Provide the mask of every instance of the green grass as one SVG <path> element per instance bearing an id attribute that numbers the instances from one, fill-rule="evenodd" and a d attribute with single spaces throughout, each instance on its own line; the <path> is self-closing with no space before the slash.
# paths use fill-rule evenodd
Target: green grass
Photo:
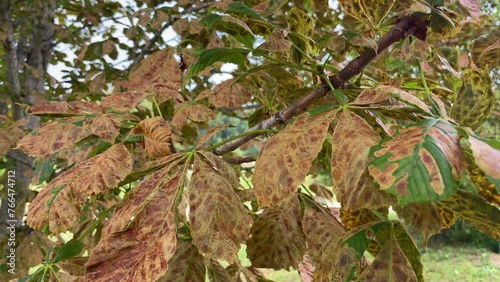
<path id="1" fill-rule="evenodd" d="M 486 249 L 467 247 L 447 247 L 438 248 L 429 248 L 422 255 L 422 261 L 424 268 L 423 274 L 425 281 L 432 282 L 436 281 L 441 282 L 453 282 L 457 281 L 466 282 L 482 282 L 499 281 L 500 273 L 500 255 L 492 253 Z M 294 270 L 290 271 L 283 270 L 277 271 L 270 269 L 263 269 L 266 278 L 275 281 L 297 282 L 302 281 L 297 271 Z M 246 248 L 243 248 L 238 255 L 245 265 L 250 265 L 250 261 L 246 257 Z M 496 267 L 492 262 L 490 258 L 492 255 L 498 263 Z"/>

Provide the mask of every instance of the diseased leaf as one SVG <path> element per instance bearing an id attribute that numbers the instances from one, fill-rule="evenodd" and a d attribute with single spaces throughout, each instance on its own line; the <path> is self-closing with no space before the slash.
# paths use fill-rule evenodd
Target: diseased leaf
<path id="1" fill-rule="evenodd" d="M 312 162 L 320 151 L 326 136 L 329 124 L 336 115 L 336 111 L 331 111 L 315 116 L 310 116 L 306 113 L 297 117 L 294 123 L 288 126 L 281 132 L 269 140 L 264 146 L 258 159 L 255 166 L 254 185 L 255 192 L 260 205 L 264 206 L 277 205 L 291 197 L 295 192 L 297 188 L 304 180 L 311 166 Z"/>
<path id="2" fill-rule="evenodd" d="M 356 0 L 352 1 L 346 0 L 339 0 L 344 12 L 355 18 L 370 24 L 374 27 L 379 26 L 380 22 L 385 18 L 392 8 L 396 1 L 396 0 L 385 1 L 379 0 Z"/>
<path id="3" fill-rule="evenodd" d="M 351 230 L 359 226 L 365 225 L 365 224 L 381 220 L 370 210 L 363 208 L 356 210 L 350 210 L 346 208 L 341 207 L 339 211 L 339 216 L 343 225 L 346 230 Z"/>
<path id="4" fill-rule="evenodd" d="M 29 107 L 28 109 L 31 114 L 36 115 L 42 116 L 46 115 L 53 116 L 53 115 L 58 116 L 84 115 L 87 114 L 98 114 L 102 113 L 102 110 L 98 104 L 94 102 L 72 101 L 70 102 L 63 101 L 54 103 L 44 104 Z"/>
<path id="5" fill-rule="evenodd" d="M 249 233 L 251 218 L 248 216 L 244 207 L 224 172 L 210 165 L 201 159 L 200 156 L 195 156 L 192 178 L 189 187 L 189 194 L 191 233 L 193 238 L 193 242 L 198 248 L 203 253 L 209 258 L 218 259 L 223 259 L 232 263 L 241 243 L 245 242 Z"/>
<path id="6" fill-rule="evenodd" d="M 410 263 L 398 243 L 395 236 L 391 234 L 391 236 L 384 245 L 382 249 L 375 259 L 373 263 L 363 272 L 359 278 L 360 281 L 418 281 L 415 272 L 414 272 Z"/>
<path id="7" fill-rule="evenodd" d="M 235 18 L 231 16 L 223 16 L 216 14 L 210 14 L 200 20 L 200 24 L 207 28 L 209 30 L 215 30 L 227 33 L 235 37 L 236 39 L 250 48 L 253 47 L 253 43 L 255 42 L 255 38 L 252 31 L 245 22 L 239 19 Z"/>
<path id="8" fill-rule="evenodd" d="M 48 123 L 43 126 L 34 134 L 27 135 L 20 140 L 18 144 L 18 148 L 22 149 L 30 155 L 35 156 L 45 156 L 73 146 L 77 142 L 91 135 L 92 133 L 89 127 L 85 126 L 79 126 L 74 124 L 82 120 L 82 117 L 75 117 Z"/>
<path id="9" fill-rule="evenodd" d="M 127 112 L 134 108 L 147 98 L 150 94 L 143 92 L 129 92 L 125 93 L 116 93 L 109 96 L 103 98 L 101 103 L 101 107 L 106 110 L 106 109 L 110 109 L 114 111 L 121 112 Z"/>
<path id="10" fill-rule="evenodd" d="M 180 88 L 181 82 L 181 71 L 179 66 L 174 57 L 174 50 L 171 48 L 167 48 L 149 55 L 148 57 L 140 62 L 131 70 L 127 87 L 137 90 L 142 91 L 140 90 L 147 91 L 149 88 L 158 84 L 164 85 L 170 83 Z"/>
<path id="11" fill-rule="evenodd" d="M 500 159 L 500 148 L 495 148 L 491 146 L 472 133 L 468 133 L 465 138 L 461 139 L 461 144 L 464 150 L 464 153 L 468 170 L 472 181 L 478 190 L 478 194 L 490 203 L 500 208 L 500 165 L 498 160 Z"/>
<path id="12" fill-rule="evenodd" d="M 216 169 L 220 174 L 224 176 L 231 186 L 232 187 L 237 187 L 239 183 L 239 177 L 236 173 L 234 168 L 228 163 L 220 157 L 208 151 L 201 151 L 201 150 L 197 152 L 204 157 L 206 157 L 205 158 L 209 165 Z"/>
<path id="13" fill-rule="evenodd" d="M 454 220 L 449 220 L 455 216 L 451 213 L 447 213 L 441 209 L 437 208 L 435 204 L 410 204 L 401 208 L 396 206 L 395 209 L 399 217 L 399 218 L 403 219 L 414 227 L 423 234 L 424 244 L 426 244 L 429 238 L 436 234 L 440 233 L 442 229 L 450 227 L 450 222 L 454 224 Z"/>
<path id="14" fill-rule="evenodd" d="M 232 79 L 225 81 L 215 87 L 213 95 L 209 96 L 209 102 L 218 108 L 224 107 L 233 109 L 240 108 L 251 99 L 251 93 L 247 90 L 241 84 L 236 82 Z"/>
<path id="15" fill-rule="evenodd" d="M 338 200 L 344 208 L 355 210 L 361 208 L 376 209 L 389 206 L 391 199 L 389 195 L 381 191 L 370 177 L 367 169 L 368 155 L 371 147 L 379 143 L 380 137 L 364 119 L 350 111 L 344 111 L 339 114 L 337 125 L 332 136 L 332 150 L 331 169 L 334 182 L 333 188 Z"/>
<path id="16" fill-rule="evenodd" d="M 443 37 L 443 39 L 452 37 L 456 35 L 460 31 L 461 27 L 460 21 L 463 19 L 463 16 L 450 10 L 440 6 L 440 9 L 433 8 L 431 13 L 429 26 L 432 30 L 432 32 Z"/>
<path id="17" fill-rule="evenodd" d="M 498 26 L 493 29 L 487 34 L 481 36 L 474 41 L 472 45 L 471 56 L 474 63 L 479 67 L 484 69 L 487 66 L 489 66 L 489 70 L 499 66 L 500 62 L 500 27 Z"/>
<path id="18" fill-rule="evenodd" d="M 234 280 L 229 273 L 219 262 L 212 260 L 211 259 L 210 264 L 207 265 L 207 272 L 209 280 L 209 281 L 213 282 L 234 281 Z"/>
<path id="19" fill-rule="evenodd" d="M 206 106 L 201 104 L 195 104 L 193 105 L 188 105 L 182 108 L 176 113 L 171 122 L 173 126 L 179 129 L 182 129 L 186 123 L 188 118 L 189 119 L 195 122 L 205 122 L 209 120 L 215 120 L 215 113 Z"/>
<path id="20" fill-rule="evenodd" d="M 23 128 L 29 121 L 26 119 L 20 119 L 3 128 L 0 128 L 0 158 L 7 154 L 9 150 L 17 145 L 20 139 L 24 137 L 27 134 Z"/>
<path id="21" fill-rule="evenodd" d="M 467 69 L 462 76 L 462 84 L 458 91 L 449 116 L 454 119 L 462 125 L 470 127 L 474 130 L 480 127 L 483 122 L 487 120 L 494 106 L 496 98 L 490 86 L 492 81 L 488 73 L 484 71 L 472 69 Z"/>
<path id="22" fill-rule="evenodd" d="M 168 262 L 169 267 L 164 277 L 160 278 L 157 282 L 171 282 L 182 281 L 205 282 L 206 269 L 203 256 L 199 253 L 197 248 L 190 243 L 184 242 L 178 244 L 174 254 Z"/>
<path id="23" fill-rule="evenodd" d="M 169 155 L 172 153 L 171 148 L 171 140 L 172 130 L 170 124 L 161 117 L 155 117 L 153 118 L 148 118 L 143 120 L 131 131 L 130 135 L 140 134 L 144 135 L 145 147 L 146 155 L 153 158 L 160 157 L 164 157 Z"/>
<path id="24" fill-rule="evenodd" d="M 49 229 L 52 234 L 57 234 L 73 226 L 78 221 L 83 205 L 89 196 L 101 194 L 106 192 L 118 185 L 132 169 L 132 159 L 126 147 L 122 144 L 118 144 L 113 146 L 101 154 L 85 161 L 79 163 L 69 170 L 61 174 L 49 183 L 37 196 L 30 204 L 27 219 L 28 224 L 32 227 L 37 229 L 41 229 L 48 224 Z"/>
<path id="25" fill-rule="evenodd" d="M 297 268 L 303 257 L 306 247 L 305 235 L 302 228 L 299 203 L 296 197 L 283 202 L 278 206 L 268 207 L 258 218 L 251 227 L 251 237 L 247 243 L 247 253 L 253 267 L 262 268 L 272 268 L 276 270 L 283 269 L 289 269 L 289 267 Z"/>
<path id="26" fill-rule="evenodd" d="M 173 162 L 164 168 L 150 175 L 134 189 L 130 193 L 125 201 L 116 211 L 111 219 L 104 227 L 101 239 L 91 255 L 86 265 L 85 279 L 91 281 L 155 281 L 167 272 L 168 262 L 174 254 L 177 243 L 175 220 L 176 199 L 183 182 L 184 172 L 175 172 L 173 169 L 177 162 Z"/>
<path id="27" fill-rule="evenodd" d="M 447 199 L 438 203 L 439 205 L 453 213 L 459 218 L 476 229 L 496 240 L 500 240 L 500 209 L 491 205 L 478 195 L 459 190 Z"/>
<path id="28" fill-rule="evenodd" d="M 456 129 L 443 120 L 430 119 L 402 130 L 395 137 L 382 140 L 380 144 L 371 148 L 369 168 L 370 173 L 380 185 L 381 189 L 395 195 L 402 206 L 411 203 L 430 203 L 445 199 L 455 192 L 457 188 L 465 167 L 464 159 L 459 144 L 459 138 Z"/>
<path id="29" fill-rule="evenodd" d="M 201 137 L 196 146 L 196 148 L 200 148 L 208 142 L 213 136 L 230 126 L 231 125 L 221 125 L 219 126 L 211 127 L 211 128 L 207 130 L 207 132 Z"/>
<path id="30" fill-rule="evenodd" d="M 103 114 L 93 118 L 90 127 L 91 132 L 95 135 L 108 142 L 113 143 L 115 139 L 120 133 L 119 131 L 121 123 L 121 117 L 117 115 L 113 114 Z"/>
<path id="31" fill-rule="evenodd" d="M 265 2 L 266 5 L 263 10 L 259 11 L 261 15 L 266 17 L 272 14 L 282 7 L 287 1 L 288 0 L 269 0 Z"/>

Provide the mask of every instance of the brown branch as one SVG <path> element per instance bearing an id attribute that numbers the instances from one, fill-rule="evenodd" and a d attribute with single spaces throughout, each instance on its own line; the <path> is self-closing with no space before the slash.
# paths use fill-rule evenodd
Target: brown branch
<path id="1" fill-rule="evenodd" d="M 230 164 L 238 165 L 240 164 L 252 162 L 256 160 L 256 158 L 252 156 L 248 156 L 250 157 L 232 158 L 223 158 L 224 160 Z"/>
<path id="2" fill-rule="evenodd" d="M 350 79 L 360 73 L 366 65 L 372 61 L 375 57 L 394 43 L 412 34 L 419 39 L 425 40 L 427 29 L 425 15 L 416 12 L 415 14 L 403 17 L 396 24 L 389 32 L 378 41 L 378 50 L 369 49 L 357 58 L 352 61 L 338 73 L 330 77 L 329 80 L 336 89 L 340 89 L 345 88 Z M 294 117 L 306 111 L 308 107 L 317 102 L 326 95 L 330 91 L 328 85 L 324 83 L 310 92 L 309 94 L 297 101 L 286 109 L 277 113 L 272 117 L 263 121 L 249 129 L 249 131 L 272 128 L 279 124 L 284 123 Z M 259 135 L 257 134 L 240 137 L 217 148 L 213 151 L 215 154 L 220 155 L 234 150 Z"/>

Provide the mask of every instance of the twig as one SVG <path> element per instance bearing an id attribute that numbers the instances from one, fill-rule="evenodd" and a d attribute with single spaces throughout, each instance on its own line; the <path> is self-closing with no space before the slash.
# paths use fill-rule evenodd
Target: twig
<path id="1" fill-rule="evenodd" d="M 359 74 L 367 64 L 371 62 L 375 57 L 386 49 L 391 45 L 412 34 L 420 40 L 425 40 L 427 27 L 426 19 L 424 14 L 416 13 L 415 14 L 403 17 L 396 24 L 388 33 L 379 40 L 377 52 L 371 48 L 352 61 L 338 73 L 329 77 L 329 81 L 337 89 L 347 88 L 347 84 L 351 78 Z M 329 90 L 327 83 L 324 83 L 313 90 L 307 95 L 294 103 L 286 109 L 277 113 L 272 117 L 261 122 L 248 130 L 251 131 L 272 128 L 279 124 L 283 123 L 300 114 L 306 111 L 308 107 L 317 102 L 327 94 Z M 234 150 L 259 135 L 257 134 L 252 134 L 231 141 L 213 150 L 215 154 L 220 155 Z"/>

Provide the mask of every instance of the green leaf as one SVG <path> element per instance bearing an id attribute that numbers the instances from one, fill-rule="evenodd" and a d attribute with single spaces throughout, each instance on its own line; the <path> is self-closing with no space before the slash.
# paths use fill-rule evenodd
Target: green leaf
<path id="1" fill-rule="evenodd" d="M 251 8 L 242 3 L 237 2 L 233 2 L 228 5 L 228 10 L 226 11 L 228 14 L 235 15 L 241 15 L 248 16 L 248 17 L 265 21 L 265 19 Z"/>
<path id="2" fill-rule="evenodd" d="M 210 14 L 199 21 L 199 23 L 203 26 L 210 30 L 215 30 L 228 33 L 234 37 L 239 41 L 247 46 L 247 47 L 252 48 L 255 41 L 255 37 L 253 36 L 252 31 L 245 22 L 231 16 L 223 16 L 215 14 Z"/>
<path id="3" fill-rule="evenodd" d="M 464 159 L 460 146 L 458 133 L 455 128 L 445 121 L 437 119 L 430 119 L 402 130 L 399 134 L 392 138 L 384 139 L 370 150 L 370 156 L 369 169 L 370 173 L 380 185 L 381 189 L 395 195 L 402 206 L 411 203 L 430 203 L 445 199 L 455 192 L 459 184 L 462 172 L 466 169 Z"/>
<path id="4" fill-rule="evenodd" d="M 200 54 L 197 61 L 190 68 L 186 76 L 187 81 L 195 75 L 200 72 L 214 63 L 218 61 L 240 65 L 244 63 L 248 54 L 251 51 L 246 49 L 232 48 L 217 48 L 204 51 Z"/>
<path id="5" fill-rule="evenodd" d="M 86 244 L 84 244 L 78 240 L 74 239 L 71 239 L 71 240 L 65 243 L 57 252 L 55 256 L 52 260 L 52 263 L 55 263 L 64 259 L 68 259 L 69 258 L 74 257 L 80 253 L 84 248 Z"/>

